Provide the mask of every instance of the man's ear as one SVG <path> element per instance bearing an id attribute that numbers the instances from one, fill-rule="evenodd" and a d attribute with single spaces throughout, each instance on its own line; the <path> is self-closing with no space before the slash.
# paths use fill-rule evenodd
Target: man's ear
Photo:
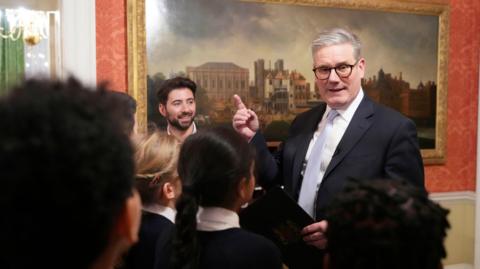
<path id="1" fill-rule="evenodd" d="M 141 204 L 140 197 L 137 191 L 133 189 L 133 195 L 127 198 L 124 206 L 118 217 L 115 227 L 116 234 L 120 239 L 124 239 L 130 245 L 138 241 L 138 231 L 140 226 L 141 216 Z"/>
<path id="2" fill-rule="evenodd" d="M 358 67 L 360 71 L 360 77 L 363 78 L 364 78 L 366 66 L 366 63 L 364 58 L 361 58 L 358 63 Z"/>
<path id="3" fill-rule="evenodd" d="M 158 109 L 159 107 L 159 110 L 160 114 L 164 117 L 166 117 L 166 108 L 164 104 L 160 103 Z"/>

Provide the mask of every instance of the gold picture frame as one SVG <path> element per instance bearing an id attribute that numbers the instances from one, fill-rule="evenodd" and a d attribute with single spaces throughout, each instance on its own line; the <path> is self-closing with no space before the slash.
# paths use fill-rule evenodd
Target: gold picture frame
<path id="1" fill-rule="evenodd" d="M 449 10 L 448 1 L 438 0 L 428 4 L 423 1 L 412 1 L 356 0 L 346 0 L 340 1 L 328 0 L 247 0 L 245 2 L 268 4 L 294 5 L 355 10 L 378 11 L 435 16 L 438 20 L 437 62 L 436 73 L 436 97 L 435 126 L 435 145 L 433 149 L 421 149 L 422 156 L 425 164 L 439 164 L 444 163 L 445 159 L 447 103 L 448 71 Z M 137 100 L 137 112 L 136 117 L 137 125 L 139 132 L 145 132 L 147 128 L 147 60 L 145 12 L 145 0 L 127 0 L 127 24 L 128 46 L 128 93 Z"/>

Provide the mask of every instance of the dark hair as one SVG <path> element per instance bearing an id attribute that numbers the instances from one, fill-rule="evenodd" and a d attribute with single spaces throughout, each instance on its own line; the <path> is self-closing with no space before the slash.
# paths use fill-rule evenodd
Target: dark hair
<path id="1" fill-rule="evenodd" d="M 217 128 L 206 131 L 203 131 L 188 137 L 181 148 L 178 165 L 178 172 L 182 182 L 182 194 L 177 202 L 176 229 L 174 240 L 174 249 L 173 262 L 174 268 L 197 268 L 199 259 L 199 248 L 196 233 L 196 214 L 199 206 L 207 206 L 228 207 L 233 205 L 237 198 L 236 190 L 242 178 L 250 179 L 252 166 L 254 162 L 254 150 L 241 136 L 231 129 Z"/>
<path id="2" fill-rule="evenodd" d="M 174 78 L 165 80 L 160 86 L 158 90 L 157 91 L 157 97 L 158 99 L 161 104 L 166 105 L 167 99 L 168 101 L 168 96 L 170 92 L 176 89 L 183 88 L 187 88 L 191 90 L 193 94 L 194 98 L 196 91 L 197 87 L 194 81 L 190 80 L 189 78 L 183 77 L 176 77 Z"/>
<path id="3" fill-rule="evenodd" d="M 91 266 L 107 247 L 114 224 L 127 200 L 132 194 L 134 168 L 132 150 L 128 136 L 123 132 L 118 113 L 123 108 L 102 85 L 99 89 L 88 89 L 72 77 L 67 82 L 34 79 L 26 81 L 12 90 L 9 95 L 0 100 L 0 175 L 2 186 L 0 190 L 0 209 L 2 216 L 0 223 L 0 268 L 32 268 L 37 267 L 60 268 L 86 268 Z"/>
<path id="4" fill-rule="evenodd" d="M 330 255 L 330 269 L 366 269 L 374 268 L 405 269 L 437 269 L 446 253 L 443 243 L 446 236 L 446 231 L 450 226 L 447 219 L 448 211 L 429 199 L 426 193 L 422 190 L 410 185 L 406 181 L 392 180 L 376 180 L 372 181 L 353 181 L 336 197 L 327 210 L 328 229 L 326 234 L 328 239 L 328 248 Z"/>
<path id="5" fill-rule="evenodd" d="M 121 117 L 123 125 L 124 125 L 124 129 L 127 134 L 131 134 L 133 131 L 135 123 L 136 104 L 136 100 L 128 94 L 123 92 L 112 91 L 113 98 L 117 98 L 119 103 L 125 108 L 119 111 L 120 112 L 119 116 Z"/>

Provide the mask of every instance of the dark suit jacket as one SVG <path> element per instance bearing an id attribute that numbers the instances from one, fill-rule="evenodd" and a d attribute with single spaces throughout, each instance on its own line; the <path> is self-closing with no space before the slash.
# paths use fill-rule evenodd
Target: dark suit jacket
<path id="1" fill-rule="evenodd" d="M 365 95 L 338 145 L 326 170 L 317 195 L 316 208 L 316 220 L 324 219 L 324 210 L 335 195 L 342 189 L 349 178 L 366 179 L 404 179 L 424 189 L 424 177 L 423 162 L 420 154 L 415 124 L 409 119 L 389 108 L 375 103 Z M 326 104 L 322 104 L 297 116 L 291 125 L 288 138 L 280 146 L 277 152 L 272 155 L 267 148 L 264 137 L 258 131 L 251 142 L 257 149 L 259 173 L 259 183 L 268 188 L 273 184 L 282 184 L 290 195 L 297 200 L 302 182 L 301 171 L 309 143 L 326 109 Z"/>
<path id="2" fill-rule="evenodd" d="M 123 268 L 133 269 L 144 268 L 154 268 L 155 257 L 159 254 L 156 248 L 159 240 L 163 241 L 165 238 L 169 238 L 173 234 L 174 224 L 164 216 L 144 211 L 142 211 L 142 215 L 141 224 L 139 232 L 139 241 L 130 250 L 125 260 L 125 265 Z"/>

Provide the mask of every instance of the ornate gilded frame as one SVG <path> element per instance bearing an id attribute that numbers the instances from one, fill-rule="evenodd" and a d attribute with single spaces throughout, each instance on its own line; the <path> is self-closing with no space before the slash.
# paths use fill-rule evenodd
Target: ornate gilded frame
<path id="1" fill-rule="evenodd" d="M 436 130 L 436 149 L 422 149 L 422 154 L 425 164 L 442 164 L 445 159 L 447 103 L 448 71 L 449 10 L 448 1 L 440 0 L 432 0 L 428 3 L 424 0 L 409 1 L 403 0 L 344 0 L 340 1 L 334 0 L 242 0 L 247 2 L 276 3 L 325 7 L 371 10 L 408 13 L 438 16 L 439 25 L 438 40 L 437 91 Z M 128 93 L 137 100 L 137 112 L 136 117 L 137 127 L 140 132 L 145 132 L 147 127 L 147 109 L 146 78 L 147 74 L 146 49 L 145 8 L 145 0 L 127 0 L 128 67 Z"/>

